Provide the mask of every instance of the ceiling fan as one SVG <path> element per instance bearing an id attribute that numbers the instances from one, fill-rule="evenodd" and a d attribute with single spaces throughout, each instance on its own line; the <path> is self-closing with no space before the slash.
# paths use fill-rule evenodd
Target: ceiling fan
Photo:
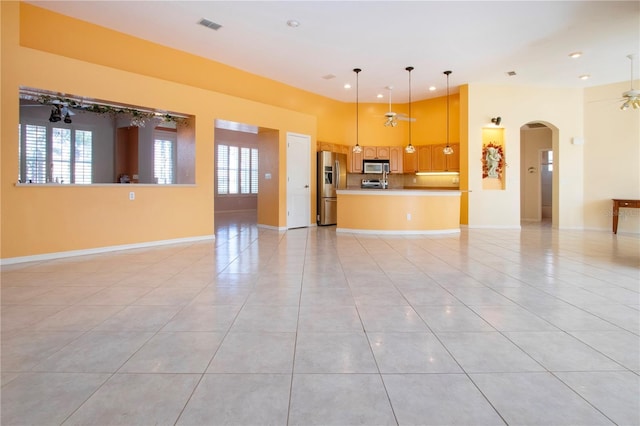
<path id="1" fill-rule="evenodd" d="M 619 109 L 624 110 L 628 109 L 631 105 L 635 109 L 640 108 L 640 90 L 634 89 L 633 86 L 633 55 L 631 54 L 627 56 L 630 59 L 631 65 L 630 86 L 631 84 L 630 90 L 626 91 L 622 93 L 623 102 Z"/>
<path id="2" fill-rule="evenodd" d="M 384 88 L 389 91 L 389 111 L 384 115 L 385 117 L 384 127 L 396 127 L 398 124 L 398 120 L 405 121 L 415 121 L 414 117 L 410 119 L 406 114 L 393 112 L 391 106 L 391 93 L 393 89 L 393 86 L 388 86 Z"/>
<path id="3" fill-rule="evenodd" d="M 50 122 L 54 122 L 63 121 L 66 123 L 72 123 L 71 117 L 77 114 L 70 108 L 68 103 L 58 100 L 54 99 L 46 103 L 41 103 L 27 104 L 23 103 L 19 106 L 24 107 L 51 107 L 51 113 L 49 119 Z"/>

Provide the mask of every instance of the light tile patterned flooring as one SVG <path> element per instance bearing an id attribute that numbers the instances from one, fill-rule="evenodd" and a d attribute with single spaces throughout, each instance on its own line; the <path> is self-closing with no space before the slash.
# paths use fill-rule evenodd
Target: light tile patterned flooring
<path id="1" fill-rule="evenodd" d="M 463 230 L 460 235 L 409 237 L 336 234 L 334 226 L 280 232 L 258 228 L 238 216 L 228 221 L 219 215 L 215 241 L 167 246 L 9 266 L 2 268 L 2 354 L 1 425 L 153 425 L 351 425 L 422 424 L 445 425 L 640 425 L 640 300 L 640 241 L 637 235 L 552 230 L 549 226 L 527 225 L 521 230 Z"/>

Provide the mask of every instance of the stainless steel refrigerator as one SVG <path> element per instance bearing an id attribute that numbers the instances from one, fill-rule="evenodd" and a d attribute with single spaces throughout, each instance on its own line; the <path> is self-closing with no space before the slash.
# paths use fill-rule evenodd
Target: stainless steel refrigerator
<path id="1" fill-rule="evenodd" d="M 346 165 L 347 159 L 346 154 L 342 154 L 326 151 L 322 151 L 317 153 L 317 186 L 318 202 L 317 211 L 318 225 L 333 225 L 337 223 L 337 198 L 336 189 L 346 189 L 347 171 Z"/>

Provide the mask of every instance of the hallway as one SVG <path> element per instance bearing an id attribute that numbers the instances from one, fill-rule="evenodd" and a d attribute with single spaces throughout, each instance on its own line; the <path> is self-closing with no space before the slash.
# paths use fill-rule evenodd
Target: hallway
<path id="1" fill-rule="evenodd" d="M 557 231 L 548 226 L 526 225 L 520 230 L 462 230 L 461 235 L 406 237 L 337 234 L 332 226 L 277 232 L 256 227 L 250 217 L 240 223 L 218 219 L 215 241 L 134 250 L 2 267 L 2 424 L 237 425 L 330 425 L 435 424 L 439 425 L 562 424 L 640 424 L 640 360 L 639 237 L 601 232 Z"/>

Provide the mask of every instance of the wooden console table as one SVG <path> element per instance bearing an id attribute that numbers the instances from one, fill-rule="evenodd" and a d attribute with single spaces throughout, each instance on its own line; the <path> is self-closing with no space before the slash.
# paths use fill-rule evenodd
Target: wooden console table
<path id="1" fill-rule="evenodd" d="M 617 235 L 618 222 L 619 212 L 619 208 L 640 208 L 640 200 L 618 199 L 613 199 L 613 233 Z"/>

